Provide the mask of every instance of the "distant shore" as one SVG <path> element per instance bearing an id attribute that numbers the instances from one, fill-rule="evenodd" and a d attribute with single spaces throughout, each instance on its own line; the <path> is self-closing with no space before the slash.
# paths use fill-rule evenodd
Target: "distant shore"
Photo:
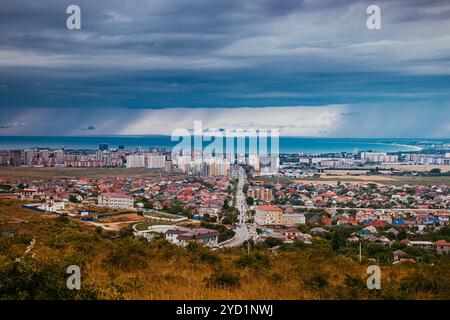
<path id="1" fill-rule="evenodd" d="M 404 148 L 413 149 L 411 150 L 409 151 L 422 151 L 423 149 L 423 148 L 418 146 L 412 145 L 402 144 L 394 143 L 391 145 L 397 146 L 401 148 L 406 147 Z M 402 151 L 404 151 L 403 149 Z"/>
<path id="2" fill-rule="evenodd" d="M 57 136 L 0 136 L 0 150 L 27 149 L 36 147 L 57 149 L 64 147 L 67 149 L 80 150 L 97 150 L 100 144 L 108 144 L 110 149 L 116 149 L 122 145 L 125 149 L 132 148 L 141 148 L 145 149 L 152 148 L 163 148 L 170 149 L 177 145 L 178 141 L 171 141 L 171 136 L 71 136 L 67 137 Z M 299 153 L 320 154 L 346 152 L 356 152 L 363 151 L 384 152 L 421 151 L 423 148 L 413 144 L 416 139 L 369 139 L 347 138 L 315 138 L 289 137 L 281 136 L 279 142 L 280 153 Z M 447 141 L 436 139 L 436 143 Z M 210 142 L 205 142 L 206 147 Z M 267 147 L 270 147 L 270 139 Z"/>

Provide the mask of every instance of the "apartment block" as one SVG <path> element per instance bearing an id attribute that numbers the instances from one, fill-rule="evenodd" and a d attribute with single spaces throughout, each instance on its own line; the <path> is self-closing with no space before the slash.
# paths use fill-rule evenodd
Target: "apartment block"
<path id="1" fill-rule="evenodd" d="M 98 196 L 98 205 L 100 206 L 104 206 L 112 208 L 123 209 L 133 209 L 134 207 L 134 202 L 132 197 L 128 195 L 124 194 L 116 193 L 103 193 Z"/>

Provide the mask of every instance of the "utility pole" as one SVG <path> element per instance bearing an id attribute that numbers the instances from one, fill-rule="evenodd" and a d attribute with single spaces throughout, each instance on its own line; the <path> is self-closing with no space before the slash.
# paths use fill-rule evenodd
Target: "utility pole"
<path id="1" fill-rule="evenodd" d="M 361 252 L 362 247 L 361 246 L 361 241 L 359 244 L 359 261 L 361 262 L 362 261 Z"/>

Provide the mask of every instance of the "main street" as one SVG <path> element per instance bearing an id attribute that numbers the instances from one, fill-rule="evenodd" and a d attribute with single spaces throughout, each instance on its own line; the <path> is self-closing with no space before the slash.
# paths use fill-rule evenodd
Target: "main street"
<path id="1" fill-rule="evenodd" d="M 236 194 L 235 199 L 235 205 L 239 212 L 238 220 L 235 224 L 234 230 L 235 232 L 235 237 L 229 242 L 223 245 L 223 247 L 236 247 L 242 245 L 245 241 L 249 239 L 249 235 L 246 223 L 246 216 L 247 210 L 246 197 L 243 191 L 243 188 L 245 183 L 246 175 L 244 169 L 241 167 L 239 167 L 238 181 Z"/>

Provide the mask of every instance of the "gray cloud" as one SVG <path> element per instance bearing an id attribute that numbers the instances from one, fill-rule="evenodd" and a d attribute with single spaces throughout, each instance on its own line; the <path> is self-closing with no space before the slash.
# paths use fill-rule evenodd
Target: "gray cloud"
<path id="1" fill-rule="evenodd" d="M 125 125 L 120 121 L 133 122 L 141 114 L 139 110 L 127 116 L 123 108 L 135 109 L 189 107 L 193 108 L 289 106 L 296 105 L 322 106 L 333 104 L 353 105 L 352 109 L 338 114 L 346 118 L 339 134 L 358 135 L 362 123 L 371 127 L 364 117 L 368 114 L 376 118 L 376 112 L 392 111 L 391 129 L 384 127 L 384 134 L 404 134 L 404 129 L 397 129 L 400 115 L 409 116 L 403 111 L 413 104 L 416 113 L 423 115 L 426 109 L 448 110 L 450 71 L 450 7 L 447 0 L 376 0 L 382 10 L 382 30 L 370 31 L 366 28 L 366 7 L 374 1 L 348 0 L 267 0 L 253 1 L 231 0 L 77 0 L 42 0 L 38 2 L 16 0 L 2 3 L 0 13 L 0 110 L 1 133 L 22 133 L 26 128 L 11 125 L 14 121 L 28 123 L 33 116 L 56 132 L 71 134 L 103 132 L 108 125 L 120 132 Z M 66 7 L 71 4 L 79 4 L 82 11 L 82 31 L 68 31 L 65 26 Z M 64 108 L 76 126 L 64 117 L 57 123 L 47 123 L 53 116 L 51 111 L 36 112 L 35 108 L 53 108 L 53 113 Z M 84 110 L 101 108 L 109 110 L 106 124 L 98 124 L 93 114 Z M 424 130 L 418 121 L 408 116 L 410 124 L 419 127 L 410 134 L 440 135 L 435 129 Z M 441 134 L 448 134 L 447 127 L 440 125 Z M 321 134 L 336 134 L 331 130 L 324 130 Z M 434 117 L 428 116 L 422 121 L 434 121 Z M 375 108 L 375 104 L 383 105 L 387 109 Z M 368 104 L 373 113 L 365 113 Z"/>

